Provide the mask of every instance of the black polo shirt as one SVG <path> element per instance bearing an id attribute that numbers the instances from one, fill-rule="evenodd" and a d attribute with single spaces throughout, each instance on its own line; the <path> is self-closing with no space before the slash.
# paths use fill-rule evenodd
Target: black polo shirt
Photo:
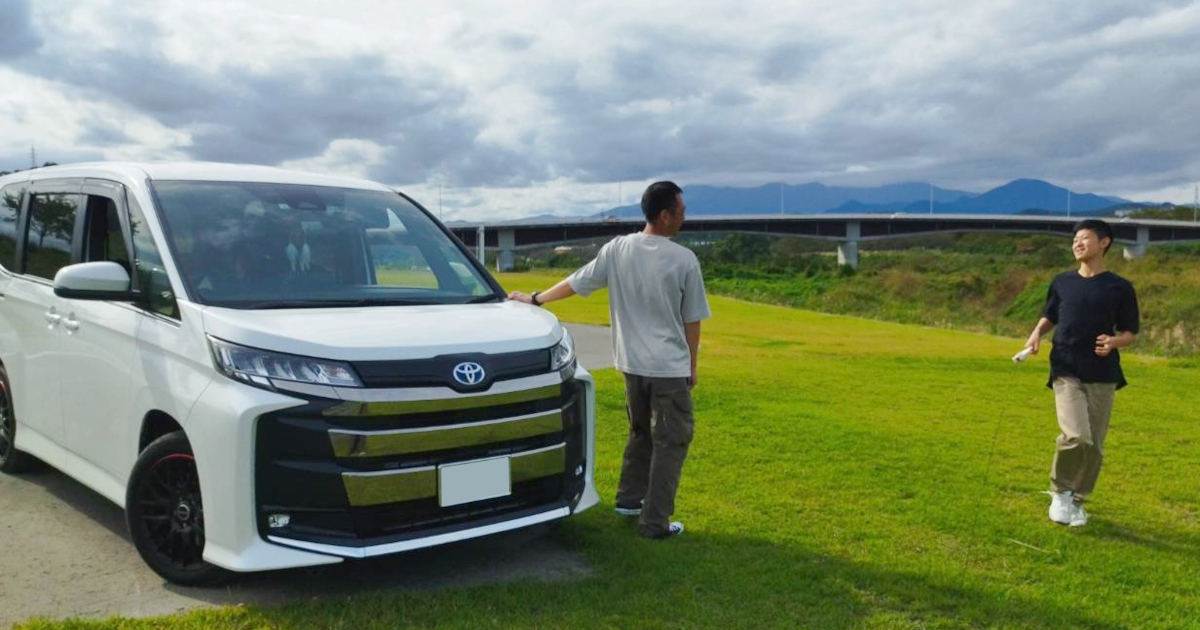
<path id="1" fill-rule="evenodd" d="M 1114 349 L 1108 357 L 1095 355 L 1096 339 L 1100 334 L 1115 335 L 1118 331 L 1137 333 L 1139 329 L 1139 312 L 1135 290 L 1130 282 L 1114 273 L 1107 271 L 1089 278 L 1082 276 L 1076 270 L 1059 274 L 1050 285 L 1043 315 L 1056 325 L 1050 360 L 1051 371 L 1048 387 L 1057 376 L 1073 376 L 1085 383 L 1116 383 L 1118 389 L 1127 385 L 1120 364 L 1119 352 Z"/>

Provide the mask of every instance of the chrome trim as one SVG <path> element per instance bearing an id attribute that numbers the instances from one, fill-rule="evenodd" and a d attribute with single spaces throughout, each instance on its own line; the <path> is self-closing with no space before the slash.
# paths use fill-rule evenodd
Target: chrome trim
<path id="1" fill-rule="evenodd" d="M 277 390 L 330 399 L 338 399 L 336 388 L 331 386 L 290 381 L 280 379 L 269 379 L 271 383 Z"/>
<path id="2" fill-rule="evenodd" d="M 566 452 L 565 443 L 561 443 L 555 446 L 524 452 L 517 456 L 510 457 L 510 477 L 512 484 L 564 474 L 566 470 Z"/>
<path id="3" fill-rule="evenodd" d="M 513 454 L 507 455 L 511 458 L 516 458 L 534 455 L 560 449 L 565 449 L 566 443 L 563 442 L 558 443 L 558 444 Z"/>
<path id="4" fill-rule="evenodd" d="M 416 401 L 471 398 L 558 385 L 564 382 L 561 376 L 556 372 L 549 372 L 544 374 L 495 382 L 488 390 L 464 394 L 447 387 L 401 388 L 352 388 L 336 387 L 339 398 L 351 402 L 383 402 Z"/>
<path id="5" fill-rule="evenodd" d="M 476 422 L 378 431 L 357 431 L 331 428 L 328 432 L 335 456 L 341 458 L 387 456 L 457 448 L 528 438 L 562 431 L 564 422 L 563 408 L 550 411 Z"/>
<path id="6" fill-rule="evenodd" d="M 269 541 L 279 544 L 324 554 L 350 558 L 365 558 L 435 546 L 448 543 L 521 528 L 570 516 L 569 507 L 560 507 L 549 511 L 495 524 L 432 536 L 366 547 L 348 547 L 294 540 L 276 536 L 267 536 Z"/>
<path id="7" fill-rule="evenodd" d="M 460 394 L 448 388 L 425 388 L 406 390 L 385 390 L 390 391 L 406 391 L 406 396 L 368 401 L 357 401 L 349 400 L 324 410 L 321 415 L 345 417 L 401 415 L 466 410 L 552 399 L 561 396 L 563 381 L 559 373 L 536 377 L 542 381 L 529 387 L 531 379 L 517 379 L 504 384 L 526 381 L 524 385 L 500 387 L 494 386 L 487 391 L 473 394 Z M 438 396 L 411 395 L 432 392 L 439 392 Z M 547 385 L 545 376 L 552 377 Z"/>
<path id="8" fill-rule="evenodd" d="M 438 474 L 435 466 L 390 471 L 360 472 L 346 472 L 341 475 L 349 506 L 360 507 L 415 500 L 436 496 L 438 491 Z"/>
<path id="9" fill-rule="evenodd" d="M 342 479 L 350 507 L 359 507 L 436 497 L 438 493 L 438 465 L 415 468 L 362 472 L 342 472 Z M 565 473 L 566 442 L 561 442 L 551 446 L 517 453 L 444 463 L 448 465 L 468 463 L 503 457 L 509 459 L 511 479 L 515 483 Z M 558 451 L 557 457 L 546 455 Z"/>
<path id="10" fill-rule="evenodd" d="M 352 477 L 367 477 L 392 475 L 436 471 L 437 466 L 424 466 L 421 467 L 393 470 L 343 472 L 342 475 Z"/>

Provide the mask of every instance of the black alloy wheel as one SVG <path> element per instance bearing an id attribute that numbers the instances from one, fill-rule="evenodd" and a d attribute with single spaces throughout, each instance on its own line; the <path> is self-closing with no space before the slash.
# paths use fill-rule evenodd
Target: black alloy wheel
<path id="1" fill-rule="evenodd" d="M 196 462 L 186 438 L 182 432 L 175 432 L 158 439 L 143 451 L 134 468 L 127 491 L 126 514 L 130 534 L 143 560 L 157 573 L 170 582 L 183 585 L 206 585 L 220 581 L 227 576 L 227 572 L 202 560 L 205 543 L 204 511 Z"/>
<path id="2" fill-rule="evenodd" d="M 30 456 L 16 449 L 15 442 L 17 428 L 10 387 L 6 371 L 0 365 L 0 471 L 11 474 L 23 472 L 30 467 Z"/>

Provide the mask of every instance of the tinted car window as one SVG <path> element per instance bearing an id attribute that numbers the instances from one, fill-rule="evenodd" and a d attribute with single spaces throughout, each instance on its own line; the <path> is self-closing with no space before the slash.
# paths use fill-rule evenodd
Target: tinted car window
<path id="1" fill-rule="evenodd" d="M 273 308 L 394 304 L 451 304 L 497 298 L 491 285 L 439 227 L 405 197 L 389 192 L 314 186 L 246 183 L 161 181 L 153 184 L 171 246 L 189 289 L 202 303 L 237 308 Z"/>
<path id="2" fill-rule="evenodd" d="M 177 319 L 180 317 L 175 295 L 158 248 L 147 226 L 144 215 L 136 201 L 130 198 L 128 206 L 136 271 L 140 289 L 146 298 L 148 307 L 158 314 Z"/>
<path id="3" fill-rule="evenodd" d="M 26 233 L 25 250 L 25 273 L 52 280 L 59 269 L 70 264 L 71 249 L 73 232 L 80 196 L 76 194 L 49 194 L 40 193 L 30 196 L 29 225 Z"/>
<path id="4" fill-rule="evenodd" d="M 22 195 L 25 189 L 25 183 L 8 184 L 0 190 L 0 265 L 10 270 L 15 269 L 17 234 L 17 223 Z"/>

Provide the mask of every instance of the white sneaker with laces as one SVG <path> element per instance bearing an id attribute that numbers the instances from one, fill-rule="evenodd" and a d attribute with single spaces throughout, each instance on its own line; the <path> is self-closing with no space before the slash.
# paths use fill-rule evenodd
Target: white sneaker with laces
<path id="1" fill-rule="evenodd" d="M 1072 511 L 1069 523 L 1069 527 L 1081 527 L 1087 524 L 1088 520 L 1088 515 L 1082 504 L 1072 504 Z"/>
<path id="2" fill-rule="evenodd" d="M 1066 525 L 1071 523 L 1074 507 L 1072 493 L 1070 490 L 1061 492 L 1047 492 L 1052 498 L 1051 504 L 1049 508 L 1049 517 L 1053 522 Z"/>
<path id="3" fill-rule="evenodd" d="M 646 536 L 649 538 L 659 540 L 665 539 L 680 535 L 684 532 L 684 526 L 682 522 L 675 521 L 669 523 L 667 531 L 656 535 Z"/>

